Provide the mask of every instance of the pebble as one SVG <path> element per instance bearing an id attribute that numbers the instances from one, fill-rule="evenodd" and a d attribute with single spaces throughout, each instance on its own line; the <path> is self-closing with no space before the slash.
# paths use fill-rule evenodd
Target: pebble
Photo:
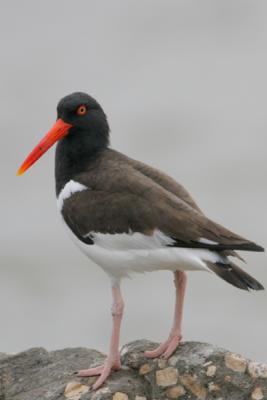
<path id="1" fill-rule="evenodd" d="M 171 399 L 176 399 L 185 394 L 185 390 L 183 386 L 179 385 L 175 386 L 174 386 L 168 389 L 166 392 L 167 397 Z"/>
<path id="2" fill-rule="evenodd" d="M 215 365 L 209 365 L 207 369 L 206 374 L 208 377 L 214 377 L 216 372 L 216 368 L 217 369 Z"/>
<path id="3" fill-rule="evenodd" d="M 121 392 L 117 392 L 113 395 L 112 400 L 127 400 L 129 399 L 127 394 Z"/>
<path id="4" fill-rule="evenodd" d="M 78 382 L 69 382 L 66 386 L 64 393 L 64 396 L 69 400 L 79 400 L 83 394 L 88 392 L 89 390 L 89 386 L 84 385 Z"/>
<path id="5" fill-rule="evenodd" d="M 142 375 L 144 375 L 151 371 L 152 368 L 151 367 L 149 364 L 144 364 L 140 367 L 139 372 L 139 374 Z"/>
<path id="6" fill-rule="evenodd" d="M 176 384 L 178 379 L 178 370 L 172 367 L 169 367 L 164 369 L 156 371 L 156 381 L 157 385 L 164 387 L 170 386 Z"/>
<path id="7" fill-rule="evenodd" d="M 225 356 L 225 361 L 226 367 L 236 372 L 245 372 L 247 366 L 247 362 L 246 359 L 237 354 L 233 353 L 227 353 Z"/>
<path id="8" fill-rule="evenodd" d="M 186 374 L 180 376 L 180 380 L 186 388 L 192 392 L 197 398 L 201 400 L 205 400 L 207 396 L 207 389 L 199 383 L 196 377 L 188 374 Z"/>
<path id="9" fill-rule="evenodd" d="M 267 365 L 256 362 L 250 362 L 248 368 L 249 374 L 254 378 L 267 378 Z"/>
<path id="10" fill-rule="evenodd" d="M 254 400 L 260 400 L 264 399 L 264 397 L 261 387 L 256 387 L 253 391 L 251 395 L 251 398 Z"/>

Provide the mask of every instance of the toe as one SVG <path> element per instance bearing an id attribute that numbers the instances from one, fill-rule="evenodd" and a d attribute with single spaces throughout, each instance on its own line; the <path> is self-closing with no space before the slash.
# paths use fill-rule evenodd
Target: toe
<path id="1" fill-rule="evenodd" d="M 93 385 L 93 390 L 96 390 L 102 386 L 102 385 L 108 377 L 110 375 L 111 371 L 111 367 L 107 365 L 106 365 L 103 370 L 101 374 L 94 384 Z"/>
<path id="2" fill-rule="evenodd" d="M 168 341 L 165 342 L 160 345 L 160 346 L 155 349 L 151 351 L 147 351 L 145 352 L 145 356 L 149 358 L 156 358 L 163 354 L 166 350 L 168 346 Z"/>
<path id="3" fill-rule="evenodd" d="M 78 374 L 78 376 L 83 377 L 87 377 L 99 375 L 101 374 L 104 368 L 104 366 L 102 365 L 100 366 L 88 369 L 80 370 Z"/>
<path id="4" fill-rule="evenodd" d="M 169 344 L 163 354 L 163 358 L 166 359 L 168 359 L 175 351 L 179 345 L 179 344 L 181 340 L 181 335 L 174 335 Z"/>
<path id="5" fill-rule="evenodd" d="M 79 371 L 78 376 L 83 377 L 88 377 L 93 376 L 100 375 L 92 387 L 92 390 L 95 390 L 99 388 L 104 382 L 110 374 L 111 374 L 112 370 L 116 371 L 120 369 L 121 365 L 120 359 L 118 358 L 115 359 L 107 358 L 104 364 L 93 368 L 82 370 Z"/>

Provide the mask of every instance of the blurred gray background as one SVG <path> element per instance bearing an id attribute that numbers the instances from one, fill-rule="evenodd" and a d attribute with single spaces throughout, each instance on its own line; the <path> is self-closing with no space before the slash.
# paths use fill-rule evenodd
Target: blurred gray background
<path id="1" fill-rule="evenodd" d="M 16 170 L 29 152 L 55 121 L 57 100 L 73 91 L 81 90 L 96 96 L 108 115 L 112 131 L 112 147 L 162 169 L 184 184 L 209 216 L 229 228 L 265 246 L 267 242 L 266 189 L 267 77 L 267 3 L 263 1 L 203 0 L 182 0 L 44 1 L 1 1 L 0 17 L 1 65 L 1 95 L 0 99 L 1 121 L 1 237 L 0 312 L 2 322 L 0 332 L 0 352 L 15 352 L 34 346 L 56 349 L 68 346 L 85 346 L 107 351 L 111 323 L 110 310 L 111 297 L 109 280 L 101 269 L 84 257 L 66 235 L 57 212 L 54 190 L 54 148 L 22 177 L 15 177 Z M 267 345 L 266 292 L 247 293 L 234 288 L 210 273 L 190 273 L 185 309 L 184 339 L 210 342 L 261 361 L 267 361 Z M 165 339 L 171 324 L 174 296 L 171 272 L 156 272 L 124 281 L 122 287 L 126 304 L 121 343 L 144 337 L 158 341 Z M 244 268 L 267 286 L 266 254 L 244 254 L 248 262 Z"/>

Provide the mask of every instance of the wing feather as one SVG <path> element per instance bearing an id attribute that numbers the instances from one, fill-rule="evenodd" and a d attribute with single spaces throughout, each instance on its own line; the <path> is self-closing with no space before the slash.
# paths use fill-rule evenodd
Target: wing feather
<path id="1" fill-rule="evenodd" d="M 180 247 L 197 247 L 220 251 L 237 249 L 241 250 L 262 251 L 263 248 L 228 230 L 207 218 L 198 208 L 194 208 L 189 202 L 182 199 L 172 191 L 166 189 L 148 175 L 143 173 L 124 161 L 114 164 L 111 158 L 110 162 L 106 162 L 98 175 L 85 173 L 75 177 L 76 181 L 91 188 L 88 190 L 75 193 L 64 202 L 62 214 L 66 222 L 75 234 L 84 241 L 89 240 L 88 234 L 92 232 L 107 233 L 113 234 L 118 233 L 138 232 L 148 235 L 152 235 L 156 229 L 162 232 L 173 240 L 173 246 Z"/>

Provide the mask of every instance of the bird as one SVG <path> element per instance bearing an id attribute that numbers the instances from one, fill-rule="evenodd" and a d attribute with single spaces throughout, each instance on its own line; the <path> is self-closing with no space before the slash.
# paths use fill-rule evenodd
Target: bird
<path id="1" fill-rule="evenodd" d="M 120 328 L 124 309 L 124 302 L 121 291 L 121 282 L 123 278 L 130 277 L 134 274 L 162 270 L 171 271 L 174 275 L 175 303 L 173 324 L 168 337 L 157 348 L 145 352 L 145 356 L 149 358 L 161 357 L 167 359 L 173 354 L 182 339 L 183 305 L 187 282 L 187 271 L 209 271 L 236 287 L 245 290 L 264 290 L 263 286 L 234 262 L 233 257 L 243 260 L 237 251 L 264 251 L 263 247 L 234 233 L 208 218 L 183 186 L 163 172 L 142 162 L 133 159 L 111 148 L 110 143 L 110 128 L 106 115 L 101 106 L 92 96 L 82 92 L 74 92 L 61 99 L 57 106 L 57 119 L 53 126 L 28 156 L 17 171 L 17 175 L 21 175 L 39 159 L 57 141 L 55 156 L 55 173 L 57 206 L 63 222 L 72 239 L 85 254 L 105 271 L 110 278 L 113 302 L 112 307 L 112 330 L 109 352 L 103 364 L 96 367 L 79 371 L 78 376 L 98 376 L 92 388 L 97 390 L 113 371 L 119 370 L 121 366 L 119 347 Z"/>

